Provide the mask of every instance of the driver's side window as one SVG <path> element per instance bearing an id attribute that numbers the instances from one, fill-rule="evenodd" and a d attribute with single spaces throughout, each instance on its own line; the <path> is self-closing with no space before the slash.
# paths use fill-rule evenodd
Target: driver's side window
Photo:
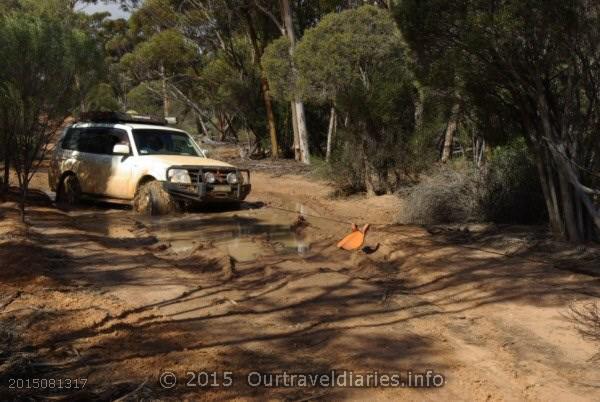
<path id="1" fill-rule="evenodd" d="M 74 150 L 85 153 L 108 155 L 113 155 L 113 149 L 116 144 L 124 144 L 130 146 L 128 135 L 126 131 L 120 129 L 110 128 L 96 127 L 94 128 L 74 128 L 70 129 L 62 143 L 62 149 Z"/>

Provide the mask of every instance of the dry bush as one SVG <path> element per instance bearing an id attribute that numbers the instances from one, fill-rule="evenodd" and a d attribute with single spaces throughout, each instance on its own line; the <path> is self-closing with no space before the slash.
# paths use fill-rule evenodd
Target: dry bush
<path id="1" fill-rule="evenodd" d="M 423 224 L 449 223 L 474 221 L 480 218 L 478 202 L 479 198 L 478 172 L 470 167 L 455 168 L 445 165 L 439 167 L 419 183 L 405 191 L 406 208 L 399 219 L 400 223 Z"/>
<path id="2" fill-rule="evenodd" d="M 464 160 L 451 164 L 436 167 L 415 186 L 405 191 L 407 208 L 400 222 L 418 224 L 463 223 L 476 220 L 500 223 L 536 224 L 547 220 L 545 205 L 536 168 L 523 141 L 515 141 L 507 145 L 496 147 L 483 168 L 477 168 L 472 164 Z"/>
<path id="3" fill-rule="evenodd" d="M 574 323 L 577 330 L 583 338 L 599 343 L 600 343 L 600 303 L 591 302 L 579 306 L 571 305 L 567 314 L 567 317 Z M 600 359 L 600 351 L 594 355 L 592 359 L 596 360 Z"/>

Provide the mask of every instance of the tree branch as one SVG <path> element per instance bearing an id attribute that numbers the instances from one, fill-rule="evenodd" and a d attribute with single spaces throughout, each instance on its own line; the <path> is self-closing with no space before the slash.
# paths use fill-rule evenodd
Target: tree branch
<path id="1" fill-rule="evenodd" d="M 260 4 L 258 0 L 254 0 L 253 4 L 254 4 L 255 7 L 272 20 L 283 36 L 287 33 L 286 32 L 285 28 L 282 24 L 275 16 L 275 15 L 263 6 Z"/>

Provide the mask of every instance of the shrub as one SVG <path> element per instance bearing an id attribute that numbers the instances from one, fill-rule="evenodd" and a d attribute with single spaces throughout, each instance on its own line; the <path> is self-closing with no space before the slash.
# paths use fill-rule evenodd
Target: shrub
<path id="1" fill-rule="evenodd" d="M 546 211 L 541 188 L 534 163 L 522 141 L 517 141 L 506 146 L 498 147 L 493 150 L 484 169 L 477 169 L 470 163 L 460 163 L 438 166 L 422 178 L 421 182 L 405 191 L 406 208 L 399 220 L 403 223 L 424 224 L 449 223 L 461 223 L 473 221 L 489 221 L 499 223 L 516 223 L 527 224 L 543 222 L 546 217 Z"/>
<path id="2" fill-rule="evenodd" d="M 520 139 L 508 145 L 495 148 L 492 153 L 488 163 L 485 184 L 485 190 L 480 201 L 482 213 L 487 220 L 502 223 L 540 223 L 546 219 L 547 215 L 537 169 L 531 156 L 528 152 L 524 141 Z"/>
<path id="3" fill-rule="evenodd" d="M 359 145 L 354 141 L 354 137 L 346 135 L 344 131 L 340 130 L 336 139 L 336 145 L 333 149 L 331 160 L 329 166 L 330 178 L 338 188 L 338 192 L 342 194 L 349 194 L 365 191 L 364 166 L 363 161 L 357 151 Z"/>
<path id="4" fill-rule="evenodd" d="M 406 201 L 406 208 L 400 219 L 400 223 L 425 224 L 463 222 L 473 221 L 481 219 L 478 199 L 479 185 L 478 181 L 479 172 L 471 166 L 459 166 L 443 165 L 436 168 L 418 184 L 405 191 Z"/>

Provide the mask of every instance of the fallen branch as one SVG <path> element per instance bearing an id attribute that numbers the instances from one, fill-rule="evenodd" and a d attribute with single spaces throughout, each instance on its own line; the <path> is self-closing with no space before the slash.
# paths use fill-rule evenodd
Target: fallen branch
<path id="1" fill-rule="evenodd" d="M 132 391 L 126 394 L 119 398 L 114 400 L 113 402 L 121 402 L 125 400 L 129 397 L 132 396 L 141 390 L 145 385 L 148 381 L 148 378 L 146 378 L 139 386 Z"/>
<path id="2" fill-rule="evenodd" d="M 4 300 L 1 304 L 0 302 L 0 310 L 2 310 L 4 309 L 17 299 L 17 298 L 21 296 L 22 292 L 21 291 L 17 291 L 5 301 Z"/>
<path id="3" fill-rule="evenodd" d="M 78 358 L 75 358 L 60 362 L 49 362 L 31 363 L 30 366 L 35 367 L 61 367 L 78 361 L 80 359 Z"/>

